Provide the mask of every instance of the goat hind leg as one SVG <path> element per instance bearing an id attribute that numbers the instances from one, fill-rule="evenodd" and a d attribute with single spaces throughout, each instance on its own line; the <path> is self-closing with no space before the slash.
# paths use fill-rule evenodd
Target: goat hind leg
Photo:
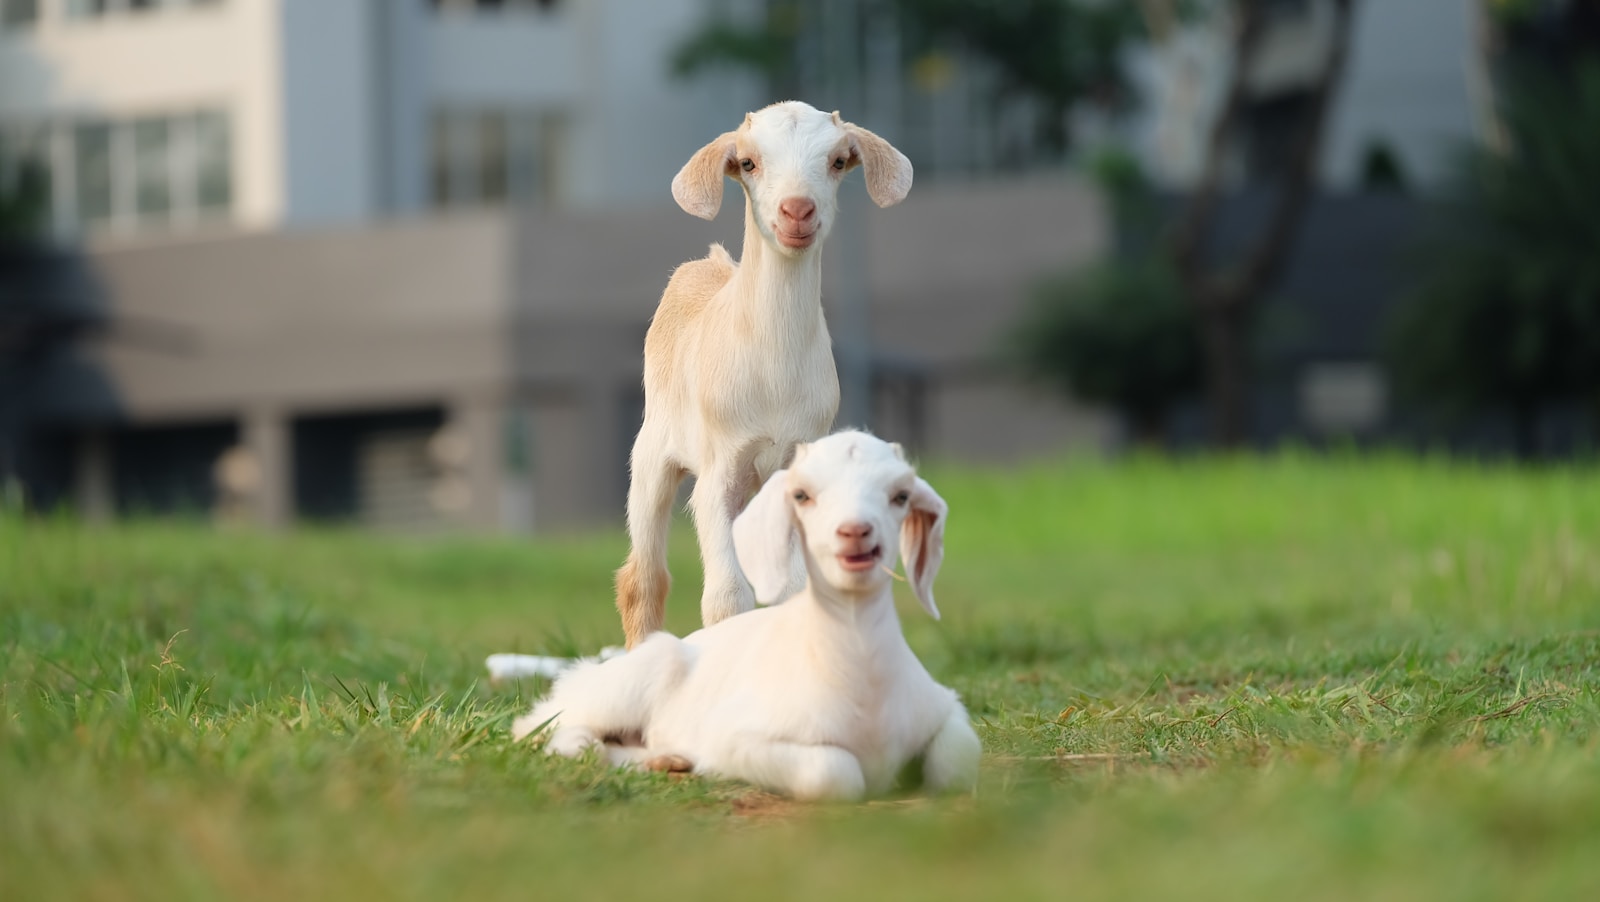
<path id="1" fill-rule="evenodd" d="M 646 461 L 640 447 L 647 442 L 642 431 L 633 452 L 633 465 L 628 497 L 627 523 L 631 544 L 629 556 L 615 576 L 616 602 L 623 625 L 627 647 L 632 648 L 662 627 L 671 579 L 666 563 L 667 541 L 673 499 L 684 474 L 681 468 L 670 461 Z"/>
<path id="2" fill-rule="evenodd" d="M 862 798 L 866 791 L 865 777 L 858 758 L 846 749 L 834 745 L 797 743 L 753 737 L 742 737 L 737 749 L 717 770 L 725 774 L 801 800 L 813 801 L 834 800 L 850 801 Z"/>
<path id="3" fill-rule="evenodd" d="M 640 747 L 653 712 L 680 686 L 690 664 L 682 641 L 668 634 L 658 633 L 627 654 L 604 661 L 584 660 L 558 678 L 550 693 L 514 724 L 513 735 L 519 739 L 541 729 L 548 730 L 546 752 L 575 757 L 591 747 L 603 747 L 614 761 L 622 762 L 611 751 Z M 630 745 L 607 745 L 619 740 Z"/>

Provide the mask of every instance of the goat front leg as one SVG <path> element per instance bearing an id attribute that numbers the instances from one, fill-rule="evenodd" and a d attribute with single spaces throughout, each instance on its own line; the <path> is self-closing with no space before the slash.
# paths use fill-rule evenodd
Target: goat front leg
<path id="1" fill-rule="evenodd" d="M 956 704 L 955 708 L 930 742 L 924 754 L 923 775 L 925 787 L 933 792 L 948 791 L 968 792 L 975 790 L 981 751 L 981 743 L 971 725 L 970 718 L 963 706 Z"/>
<path id="2" fill-rule="evenodd" d="M 751 472 L 747 463 L 734 461 L 707 469 L 698 477 L 690 502 L 694 517 L 703 566 L 702 624 L 706 627 L 755 607 L 754 592 L 738 564 L 732 537 L 732 522 L 751 495 Z"/>
<path id="3" fill-rule="evenodd" d="M 719 772 L 801 800 L 812 801 L 836 800 L 851 801 L 862 799 L 866 791 L 864 772 L 855 755 L 840 746 L 804 744 L 742 736 L 726 767 L 714 768 Z"/>

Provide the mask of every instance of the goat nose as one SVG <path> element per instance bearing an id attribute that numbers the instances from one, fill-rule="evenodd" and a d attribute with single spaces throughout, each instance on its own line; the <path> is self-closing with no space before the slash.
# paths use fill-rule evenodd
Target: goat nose
<path id="1" fill-rule="evenodd" d="M 873 529 L 870 523 L 863 522 L 857 522 L 843 524 L 837 528 L 836 532 L 840 537 L 859 540 L 867 538 L 872 534 Z"/>
<path id="2" fill-rule="evenodd" d="M 786 199 L 779 204 L 779 212 L 786 218 L 801 223 L 805 222 L 812 218 L 815 213 L 816 207 L 815 203 L 810 199 L 794 197 Z"/>

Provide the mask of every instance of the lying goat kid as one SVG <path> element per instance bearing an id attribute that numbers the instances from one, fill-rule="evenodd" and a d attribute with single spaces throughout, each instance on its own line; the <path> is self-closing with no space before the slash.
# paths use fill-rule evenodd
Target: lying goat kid
<path id="1" fill-rule="evenodd" d="M 797 449 L 792 467 L 773 474 L 732 527 L 737 560 L 762 602 L 780 601 L 797 541 L 809 572 L 805 589 L 782 604 L 733 617 L 679 639 L 658 631 L 625 655 L 608 661 L 582 663 L 560 677 L 549 694 L 513 726 L 519 739 L 549 724 L 548 753 L 575 756 L 598 746 L 618 765 L 682 758 L 700 773 L 740 779 L 802 799 L 852 799 L 889 789 L 904 766 L 920 757 L 924 782 L 930 789 L 970 789 L 975 781 L 981 746 L 955 693 L 932 679 L 904 641 L 892 597 L 893 538 L 897 535 L 910 586 L 927 613 L 938 618 L 931 587 L 942 560 L 947 505 L 905 461 L 899 447 L 860 432 L 841 432 Z"/>

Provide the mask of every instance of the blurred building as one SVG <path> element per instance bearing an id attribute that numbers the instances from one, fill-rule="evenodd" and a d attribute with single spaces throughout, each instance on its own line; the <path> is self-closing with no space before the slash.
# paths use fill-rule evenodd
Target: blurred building
<path id="1" fill-rule="evenodd" d="M 61 379 L 31 382 L 21 470 L 38 505 L 68 501 L 89 515 L 174 510 L 275 523 L 317 517 L 399 527 L 550 528 L 620 520 L 628 449 L 639 415 L 642 334 L 671 268 L 719 239 L 737 249 L 741 221 L 730 209 L 713 225 L 688 217 L 671 204 L 666 186 L 690 153 L 765 99 L 753 78 L 731 74 L 680 82 L 667 77 L 669 54 L 686 30 L 722 5 L 712 0 L 563 0 L 484 2 L 384 0 L 44 0 L 0 4 L 0 188 L 26 170 L 46 174 L 50 232 L 85 249 L 89 296 L 106 319 L 101 340 L 56 348 Z M 942 189 L 923 180 L 904 207 L 878 212 L 855 184 L 846 188 L 849 211 L 829 249 L 827 298 L 872 298 L 868 315 L 832 316 L 844 343 L 870 328 L 875 340 L 866 392 L 847 414 L 937 456 L 1002 459 L 1104 440 L 1103 419 L 1020 393 L 983 365 L 1035 273 L 1098 253 L 1104 242 L 1097 202 L 1081 184 L 1057 177 Z M 87 384 L 69 399 L 51 384 Z"/>
<path id="2" fill-rule="evenodd" d="M 46 230 L 82 257 L 14 265 L 34 285 L 70 286 L 59 317 L 26 304 L 28 327 L 1 325 L 0 478 L 20 471 L 38 505 L 69 502 L 88 514 L 179 510 L 279 524 L 306 517 L 408 528 L 546 529 L 620 521 L 628 450 L 639 419 L 641 338 L 671 268 L 716 241 L 741 242 L 733 195 L 715 224 L 692 219 L 670 203 L 667 184 L 684 159 L 774 91 L 746 69 L 669 78 L 674 48 L 707 16 L 749 21 L 769 13 L 765 0 L 0 0 L 0 196 L 27 173 L 44 178 Z M 841 110 L 897 143 L 917 164 L 917 185 L 903 207 L 875 210 L 854 179 L 824 267 L 835 346 L 859 356 L 841 420 L 869 424 L 932 457 L 1002 462 L 1116 441 L 1110 418 L 1018 389 L 996 365 L 998 343 L 1038 276 L 1103 254 L 1109 231 L 1097 200 L 1038 126 L 1053 111 L 1000 91 L 996 70 L 958 46 L 912 60 L 887 0 L 818 0 L 816 27 L 797 36 L 794 80 L 781 91 Z M 1364 435 L 1386 419 L 1386 391 L 1372 361 L 1379 320 L 1415 217 L 1404 198 L 1318 200 L 1271 315 L 1300 325 L 1271 352 L 1260 420 L 1273 434 Z M 1451 144 L 1478 128 L 1470 5 L 1456 0 L 1361 3 L 1348 78 L 1339 91 L 1321 170 L 1327 193 L 1360 188 L 1381 156 L 1416 187 L 1438 182 Z M 1084 118 L 1073 127 L 1084 143 L 1129 140 L 1169 190 L 1192 182 L 1208 122 L 1229 72 L 1224 35 L 1200 21 L 1131 61 L 1146 102 L 1125 120 Z M 1271 0 L 1273 19 L 1252 85 L 1248 124 L 1228 153 L 1238 186 L 1273 174 L 1330 35 L 1323 1 Z M 1224 216 L 1226 234 L 1248 225 L 1252 201 L 1242 194 Z"/>
<path id="3" fill-rule="evenodd" d="M 57 233 L 157 234 L 200 226 L 276 227 L 364 222 L 382 216 L 515 200 L 582 207 L 621 206 L 659 198 L 663 187 L 648 175 L 673 162 L 712 128 L 711 110 L 745 100 L 720 83 L 674 84 L 664 77 L 663 55 L 703 14 L 704 0 L 5 0 L 0 18 L 0 166 L 38 163 L 51 176 L 51 224 Z"/>
<path id="4" fill-rule="evenodd" d="M 1403 2 L 1358 2 L 1347 73 L 1337 89 L 1320 157 L 1320 179 L 1325 190 L 1350 191 L 1363 188 L 1375 163 L 1395 166 L 1410 187 L 1435 188 L 1448 176 L 1455 149 L 1478 132 L 1487 109 L 1486 63 L 1478 45 L 1475 3 L 1462 0 L 1410 0 Z M 1137 52 L 1132 66 L 1144 103 L 1127 128 L 1149 171 L 1167 188 L 1182 189 L 1199 179 L 1211 123 L 1219 110 L 1234 63 L 1226 23 L 1215 17 L 1197 17 L 1174 28 L 1169 38 Z M 1267 22 L 1248 82 L 1243 124 L 1224 149 L 1225 172 L 1235 185 L 1273 177 L 1291 154 L 1289 145 L 1310 110 L 1312 87 L 1333 40 L 1333 9 L 1328 0 L 1267 0 Z"/>

